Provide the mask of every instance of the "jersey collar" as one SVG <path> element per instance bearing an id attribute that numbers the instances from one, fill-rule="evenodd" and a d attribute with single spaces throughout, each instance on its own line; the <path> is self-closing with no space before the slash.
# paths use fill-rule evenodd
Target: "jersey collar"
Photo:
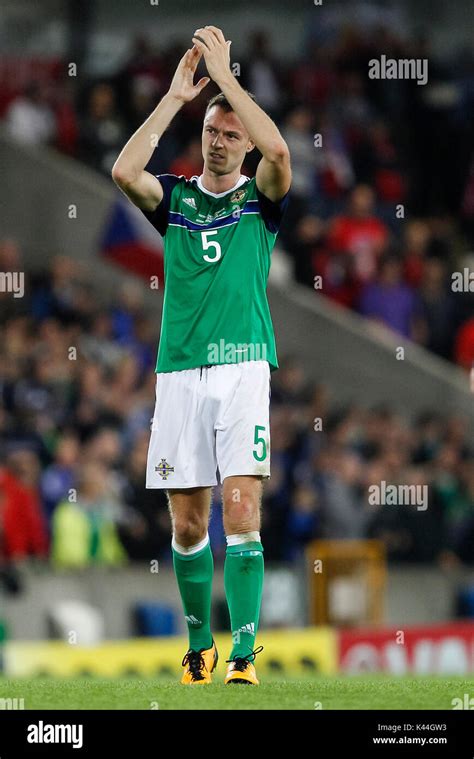
<path id="1" fill-rule="evenodd" d="M 211 196 L 215 198 L 220 198 L 237 189 L 249 179 L 246 175 L 241 175 L 235 186 L 223 192 L 219 193 L 214 193 L 208 190 L 203 186 L 202 181 L 202 175 L 197 178 L 197 185 L 200 190 L 206 194 Z"/>

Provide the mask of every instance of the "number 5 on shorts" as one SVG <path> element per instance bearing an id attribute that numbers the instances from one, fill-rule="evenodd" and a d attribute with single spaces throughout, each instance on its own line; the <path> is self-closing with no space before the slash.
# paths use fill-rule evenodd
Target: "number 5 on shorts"
<path id="1" fill-rule="evenodd" d="M 265 460 L 267 455 L 267 447 L 265 438 L 259 436 L 259 431 L 265 432 L 265 426 L 260 426 L 256 425 L 254 432 L 254 442 L 255 446 L 261 443 L 262 447 L 261 455 L 258 455 L 258 453 L 255 449 L 253 452 L 253 456 L 257 461 L 261 462 Z"/>

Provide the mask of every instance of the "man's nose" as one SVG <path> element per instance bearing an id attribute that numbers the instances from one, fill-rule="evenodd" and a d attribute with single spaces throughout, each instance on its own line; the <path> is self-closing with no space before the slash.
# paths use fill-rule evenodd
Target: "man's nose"
<path id="1" fill-rule="evenodd" d="M 220 142 L 220 135 L 218 134 L 216 134 L 212 142 L 212 146 L 217 146 Z"/>

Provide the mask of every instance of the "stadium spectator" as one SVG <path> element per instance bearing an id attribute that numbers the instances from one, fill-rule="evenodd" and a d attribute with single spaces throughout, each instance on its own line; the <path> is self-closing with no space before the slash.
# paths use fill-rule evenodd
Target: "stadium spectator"
<path id="1" fill-rule="evenodd" d="M 272 474 L 263 491 L 262 530 L 266 545 L 266 558 L 270 561 L 282 561 L 288 558 L 288 543 L 291 551 L 291 540 L 289 536 L 287 527 L 291 508 L 289 473 L 290 468 L 285 460 L 284 452 L 279 449 L 277 440 L 277 447 L 273 446 L 272 457 Z"/>
<path id="2" fill-rule="evenodd" d="M 49 270 L 43 278 L 39 278 L 32 294 L 32 312 L 34 317 L 40 320 L 50 317 L 57 318 L 62 324 L 73 322 L 80 319 L 82 307 L 81 300 L 81 283 L 84 279 L 84 275 L 79 264 L 68 256 L 55 256 L 52 260 Z"/>
<path id="3" fill-rule="evenodd" d="M 368 173 L 367 154 L 365 148 L 365 136 L 369 127 L 375 118 L 375 113 L 365 93 L 366 69 L 366 62 L 364 61 L 361 72 L 350 70 L 341 72 L 338 82 L 338 87 L 333 97 L 329 108 L 331 115 L 344 131 L 351 150 L 356 181 L 361 183 L 366 181 Z"/>
<path id="4" fill-rule="evenodd" d="M 123 121 L 116 108 L 115 95 L 113 87 L 105 82 L 94 85 L 89 95 L 86 113 L 80 124 L 80 152 L 84 161 L 105 174 L 110 174 L 111 169 L 126 138 L 126 133 Z"/>
<path id="5" fill-rule="evenodd" d="M 275 404 L 280 404 L 296 408 L 309 400 L 311 389 L 303 367 L 300 361 L 295 356 L 287 356 L 283 361 L 275 383 L 272 389 L 272 397 Z"/>
<path id="6" fill-rule="evenodd" d="M 165 556 L 170 557 L 170 530 L 167 497 L 164 491 L 146 490 L 143 475 L 146 468 L 148 441 L 146 436 L 142 436 L 136 443 L 127 462 L 121 493 L 125 508 L 124 516 L 119 528 L 120 539 L 130 559 L 140 561 L 147 561 L 161 559 Z"/>
<path id="7" fill-rule="evenodd" d="M 455 337 L 454 356 L 457 363 L 465 370 L 470 371 L 474 365 L 474 316 L 462 324 Z"/>
<path id="8" fill-rule="evenodd" d="M 312 267 L 311 282 L 315 290 L 339 304 L 348 308 L 355 308 L 361 288 L 361 283 L 356 274 L 354 257 L 347 252 L 335 253 L 330 251 L 327 242 L 327 234 L 322 234 L 328 230 L 316 217 L 304 217 L 300 222 L 297 229 L 297 234 L 304 238 L 309 238 Z M 304 247 L 302 246 L 302 260 L 299 265 L 304 261 Z"/>
<path id="9" fill-rule="evenodd" d="M 50 521 L 58 503 L 68 496 L 76 485 L 76 477 L 80 455 L 80 442 L 76 434 L 72 431 L 67 431 L 58 439 L 54 456 L 54 461 L 43 472 L 41 478 L 41 493 L 45 516 Z"/>
<path id="10" fill-rule="evenodd" d="M 288 533 L 288 542 L 285 559 L 293 561 L 304 556 L 304 549 L 308 543 L 319 535 L 319 506 L 318 495 L 315 488 L 308 483 L 303 483 L 295 487 L 292 499 L 292 507 L 287 516 L 286 532 Z"/>
<path id="11" fill-rule="evenodd" d="M 276 56 L 271 49 L 271 41 L 266 30 L 261 29 L 252 33 L 250 37 L 248 54 L 243 73 L 243 85 L 252 92 L 263 109 L 274 119 L 279 118 L 282 105 L 282 95 L 279 77 L 280 65 Z"/>
<path id="12" fill-rule="evenodd" d="M 89 330 L 81 334 L 80 341 L 80 347 L 83 357 L 92 364 L 99 363 L 107 370 L 113 369 L 120 361 L 126 353 L 126 349 L 116 344 L 113 338 L 113 328 L 112 315 L 104 311 L 98 311 L 94 315 L 91 321 Z"/>
<path id="13" fill-rule="evenodd" d="M 403 240 L 404 278 L 407 284 L 418 289 L 422 283 L 423 279 L 425 262 L 428 252 L 431 235 L 429 226 L 425 221 L 418 219 L 407 221 L 404 227 Z"/>
<path id="14" fill-rule="evenodd" d="M 182 175 L 189 179 L 193 176 L 198 176 L 202 173 L 203 163 L 201 140 L 198 138 L 193 138 L 188 144 L 183 152 L 170 164 L 170 173 L 174 174 L 178 176 Z"/>
<path id="15" fill-rule="evenodd" d="M 118 295 L 117 302 L 113 307 L 111 313 L 114 338 L 122 345 L 128 346 L 134 342 L 134 323 L 137 316 L 142 313 L 143 297 L 141 286 L 135 282 L 129 281 L 120 287 Z"/>
<path id="16" fill-rule="evenodd" d="M 325 253 L 324 233 L 325 229 L 324 222 L 318 217 L 314 215 L 305 215 L 297 222 L 294 237 L 289 247 L 289 251 L 293 259 L 293 272 L 295 280 L 300 283 L 312 287 L 314 286 L 314 277 L 322 272 L 324 268 L 319 262 Z M 325 270 L 324 272 L 324 285 L 326 285 Z M 326 295 L 326 289 L 322 290 Z"/>
<path id="17" fill-rule="evenodd" d="M 372 184 L 381 202 L 387 204 L 387 210 L 392 209 L 394 205 L 404 202 L 406 194 L 405 183 L 401 169 L 401 161 L 388 126 L 383 120 L 373 122 L 368 131 L 366 180 Z"/>
<path id="18" fill-rule="evenodd" d="M 423 268 L 423 276 L 419 290 L 427 332 L 427 338 L 425 344 L 431 351 L 447 359 L 451 359 L 454 335 L 455 315 L 455 306 L 453 294 L 448 285 L 447 267 L 444 261 L 438 258 L 430 258 L 425 261 Z"/>
<path id="19" fill-rule="evenodd" d="M 6 126 L 11 137 L 20 142 L 31 145 L 42 145 L 52 143 L 56 136 L 57 128 L 54 114 L 44 85 L 33 81 L 25 89 L 24 93 L 13 100 L 6 113 Z"/>
<path id="20" fill-rule="evenodd" d="M 355 273 L 360 282 L 366 282 L 372 278 L 376 272 L 377 264 L 389 241 L 389 232 L 385 225 L 374 214 L 375 198 L 373 190 L 368 185 L 358 185 L 351 194 L 347 213 L 334 218 L 330 226 L 328 237 L 328 245 L 331 252 L 335 254 L 347 253 L 354 257 L 355 265 Z"/>
<path id="21" fill-rule="evenodd" d="M 321 454 L 319 465 L 321 469 L 320 487 L 321 491 L 321 536 L 328 539 L 355 539 L 363 537 L 366 518 L 360 485 L 361 463 L 359 456 L 349 450 L 339 450 L 335 447 L 326 448 Z"/>
<path id="22" fill-rule="evenodd" d="M 371 509 L 374 511 L 367 527 L 367 536 L 381 540 L 385 543 L 389 560 L 399 562 L 429 562 L 442 564 L 450 550 L 446 535 L 446 528 L 442 504 L 433 489 L 429 487 L 427 501 L 429 507 L 425 510 L 420 509 L 414 504 L 399 503 L 395 505 L 386 503 Z M 403 473 L 403 484 L 410 486 L 428 487 L 425 470 L 420 467 L 406 469 Z"/>
<path id="23" fill-rule="evenodd" d="M 75 92 L 70 77 L 65 76 L 60 84 L 58 84 L 53 96 L 53 105 L 56 122 L 56 130 L 55 147 L 62 152 L 68 155 L 75 157 L 77 153 L 79 134 L 79 130 L 78 117 L 75 106 Z"/>
<path id="24" fill-rule="evenodd" d="M 340 207 L 344 197 L 354 184 L 355 178 L 350 150 L 344 131 L 329 112 L 324 112 L 320 118 L 316 136 L 321 133 L 321 144 L 318 149 L 319 157 L 318 185 L 319 191 L 315 200 L 314 205 L 326 218 L 334 214 Z"/>
<path id="25" fill-rule="evenodd" d="M 139 35 L 132 41 L 129 57 L 116 76 L 114 82 L 117 95 L 117 102 L 120 106 L 130 132 L 135 131 L 151 111 L 164 86 L 164 71 L 160 56 L 155 53 L 149 40 L 145 36 Z"/>
<path id="26" fill-rule="evenodd" d="M 297 102 L 306 103 L 314 110 L 320 111 L 325 108 L 336 87 L 337 81 L 337 75 L 334 64 L 334 49 L 328 44 L 322 45 L 317 42 L 313 42 L 308 45 L 307 53 L 301 59 L 297 60 L 289 72 L 290 92 L 294 93 L 294 97 Z"/>
<path id="27" fill-rule="evenodd" d="M 388 255 L 380 260 L 378 268 L 378 276 L 374 281 L 366 284 L 361 293 L 358 308 L 361 314 L 388 327 L 394 331 L 406 337 L 419 340 L 421 331 L 424 327 L 421 312 L 421 304 L 415 292 L 407 285 L 403 283 L 401 262 L 396 256 Z"/>
<path id="28" fill-rule="evenodd" d="M 18 562 L 31 557 L 46 558 L 48 549 L 47 534 L 37 490 L 31 480 L 31 476 L 38 472 L 38 462 L 33 453 L 29 451 L 19 449 L 7 459 L 7 466 L 0 469 L 0 539 L 1 553 L 4 560 Z"/>
<path id="29" fill-rule="evenodd" d="M 291 201 L 282 226 L 282 234 L 286 234 L 299 219 L 309 211 L 309 199 L 314 195 L 316 188 L 316 174 L 319 159 L 317 150 L 314 144 L 314 120 L 311 111 L 306 107 L 301 105 L 291 110 L 287 116 L 282 131 L 282 135 L 288 146 L 292 159 L 292 184 Z"/>
<path id="30" fill-rule="evenodd" d="M 62 500 L 55 509 L 52 521 L 52 537 L 51 558 L 56 567 L 67 568 L 82 568 L 95 564 L 114 566 L 121 566 L 127 557 L 119 539 L 117 526 L 121 511 L 121 504 L 111 496 L 110 479 L 107 469 L 103 464 L 90 461 L 82 466 L 79 475 L 79 484 L 76 501 L 74 492 L 70 499 Z"/>

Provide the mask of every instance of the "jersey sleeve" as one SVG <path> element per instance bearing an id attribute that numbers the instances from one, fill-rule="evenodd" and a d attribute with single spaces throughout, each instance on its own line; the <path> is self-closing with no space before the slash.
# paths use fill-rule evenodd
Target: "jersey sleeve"
<path id="1" fill-rule="evenodd" d="M 160 175 L 155 175 L 162 185 L 163 191 L 163 199 L 154 211 L 148 211 L 141 209 L 144 215 L 163 237 L 166 233 L 169 219 L 170 203 L 171 195 L 174 188 L 181 178 L 172 174 L 162 174 Z"/>
<path id="2" fill-rule="evenodd" d="M 257 197 L 259 201 L 260 213 L 267 229 L 273 233 L 277 233 L 279 229 L 284 213 L 288 205 L 289 199 L 289 190 L 283 198 L 276 202 L 271 200 L 260 191 L 256 185 Z"/>

